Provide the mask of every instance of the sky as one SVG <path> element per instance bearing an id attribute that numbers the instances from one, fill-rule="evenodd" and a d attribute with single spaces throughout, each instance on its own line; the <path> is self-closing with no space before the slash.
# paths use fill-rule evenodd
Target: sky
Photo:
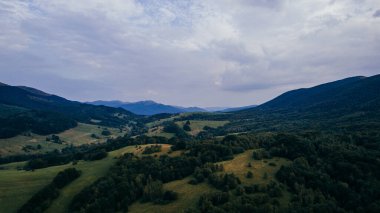
<path id="1" fill-rule="evenodd" d="M 380 73 L 380 0 L 167 0 L 0 0 L 0 82 L 15 85 L 26 85 L 73 100 L 85 101 L 102 100 L 117 100 L 128 101 L 151 100 L 167 104 L 187 106 L 239 106 L 263 103 L 289 90 L 307 87 L 352 76 L 370 76 Z"/>

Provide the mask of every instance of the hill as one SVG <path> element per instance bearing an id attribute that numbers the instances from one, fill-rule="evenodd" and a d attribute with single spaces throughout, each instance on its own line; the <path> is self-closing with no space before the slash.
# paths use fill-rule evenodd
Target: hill
<path id="1" fill-rule="evenodd" d="M 291 110 L 314 111 L 330 111 L 343 110 L 344 112 L 348 112 L 362 110 L 378 109 L 380 105 L 380 97 L 379 93 L 380 89 L 380 75 L 369 77 L 363 77 L 361 76 L 348 78 L 320 85 L 306 89 L 300 89 L 287 92 L 272 100 L 258 107 L 261 109 L 278 109 Z"/>
<path id="2" fill-rule="evenodd" d="M 241 110 L 253 108 L 257 106 L 258 105 L 248 105 L 250 106 L 235 107 L 227 108 L 222 110 L 218 110 L 218 111 L 223 112 L 228 112 L 241 111 Z"/>
<path id="3" fill-rule="evenodd" d="M 314 113 L 325 112 L 323 113 L 340 112 L 340 114 L 357 112 L 360 111 L 379 111 L 380 101 L 380 75 L 376 75 L 371 77 L 363 77 L 361 76 L 348 78 L 320 85 L 313 87 L 294 90 L 285 93 L 255 108 L 250 108 L 236 112 L 236 114 L 244 114 L 248 115 L 250 112 L 265 111 L 296 112 L 302 113 L 303 112 Z"/>
<path id="4" fill-rule="evenodd" d="M 167 105 L 148 100 L 146 101 L 132 102 L 110 101 L 101 101 L 87 102 L 87 103 L 95 105 L 99 105 L 115 107 L 119 107 L 132 112 L 139 115 L 152 115 L 164 113 L 174 114 L 188 112 L 203 112 L 207 110 L 197 107 L 184 107 Z"/>
<path id="5" fill-rule="evenodd" d="M 345 131 L 352 131 L 368 129 L 380 129 L 380 75 L 368 77 L 361 76 L 348 78 L 320 85 L 313 87 L 294 90 L 287 92 L 263 104 L 256 107 L 228 113 L 225 117 L 231 121 L 222 131 L 233 132 L 258 131 L 276 131 L 280 130 L 287 131 L 297 131 L 301 129 L 327 130 L 338 129 Z"/>
<path id="6" fill-rule="evenodd" d="M 2 112 L 0 116 L 0 137 L 5 138 L 14 136 L 22 132 L 31 130 L 33 132 L 39 134 L 44 134 L 57 133 L 76 126 L 76 122 L 89 123 L 116 127 L 127 123 L 138 118 L 138 116 L 130 112 L 120 108 L 115 108 L 104 106 L 96 106 L 68 100 L 64 98 L 41 91 L 34 88 L 19 86 L 12 86 L 0 84 L 0 108 Z"/>

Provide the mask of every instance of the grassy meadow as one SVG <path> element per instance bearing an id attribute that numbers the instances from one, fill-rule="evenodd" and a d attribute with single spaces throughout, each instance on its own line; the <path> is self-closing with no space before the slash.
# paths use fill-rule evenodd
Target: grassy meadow
<path id="1" fill-rule="evenodd" d="M 20 135 L 15 137 L 4 139 L 0 139 L 0 156 L 5 156 L 18 154 L 39 153 L 43 153 L 48 151 L 52 151 L 56 149 L 61 149 L 71 144 L 75 146 L 86 144 L 96 143 L 100 143 L 105 142 L 107 138 L 120 136 L 126 133 L 125 131 L 121 132 L 119 129 L 113 128 L 106 128 L 111 132 L 111 136 L 105 136 L 101 135 L 102 130 L 103 132 L 104 127 L 90 124 L 78 123 L 77 127 L 67 130 L 61 133 L 57 134 L 63 142 L 62 144 L 55 143 L 46 141 L 46 136 L 31 134 L 30 136 Z M 34 147 L 41 146 L 41 149 L 29 149 L 26 151 L 22 149 L 28 145 Z M 92 133 L 99 137 L 97 138 L 91 137 Z"/>
<path id="2" fill-rule="evenodd" d="M 5 212 L 14 212 L 39 190 L 51 182 L 57 173 L 67 168 L 73 167 L 82 171 L 82 175 L 60 191 L 60 195 L 52 204 L 46 212 L 53 213 L 67 212 L 71 199 L 85 187 L 91 184 L 99 178 L 105 175 L 109 169 L 116 161 L 116 157 L 123 155 L 125 153 L 133 153 L 141 156 L 145 148 L 151 145 L 141 145 L 139 146 L 130 146 L 110 152 L 108 156 L 104 159 L 96 161 L 79 161 L 76 165 L 68 164 L 59 166 L 55 166 L 31 171 L 17 170 L 26 162 L 12 163 L 2 165 L 2 170 L 0 170 L 0 203 L 1 209 Z M 280 167 L 289 163 L 288 160 L 281 158 L 275 158 L 263 160 L 254 160 L 252 157 L 252 150 L 248 150 L 243 153 L 236 155 L 234 159 L 228 161 L 220 162 L 224 168 L 223 173 L 233 173 L 240 178 L 243 184 L 266 184 L 273 180 L 276 181 L 274 176 Z M 178 200 L 166 205 L 158 205 L 151 203 L 141 203 L 138 201 L 130 206 L 130 212 L 178 212 L 179 209 L 185 209 L 195 207 L 200 196 L 205 193 L 216 191 L 216 189 L 212 187 L 206 182 L 195 185 L 187 184 L 192 177 L 188 177 L 184 179 L 174 181 L 164 184 L 164 189 L 174 191 L 178 193 Z M 163 154 L 168 154 L 172 156 L 180 155 L 180 151 L 170 152 L 170 145 L 166 144 L 161 144 L 162 148 L 160 152 L 150 154 L 155 156 L 159 156 Z M 253 173 L 253 178 L 247 178 L 246 175 L 249 170 Z M 201 126 L 206 124 L 202 124 L 194 122 L 194 126 Z M 66 135 L 74 134 L 66 131 Z M 283 199 L 287 199 L 285 195 Z"/>
<path id="3" fill-rule="evenodd" d="M 190 125 L 191 131 L 188 133 L 194 136 L 196 135 L 203 130 L 204 127 L 206 126 L 210 127 L 215 128 L 222 126 L 228 123 L 228 121 L 221 121 L 203 120 L 190 120 Z M 183 127 L 186 122 L 187 121 L 179 121 L 175 123 L 182 128 L 184 128 Z"/>
<path id="4" fill-rule="evenodd" d="M 164 190 L 170 190 L 174 191 L 178 193 L 178 200 L 165 205 L 156 205 L 152 203 L 146 203 L 136 202 L 132 204 L 129 208 L 129 212 L 140 213 L 149 213 L 153 212 L 162 213 L 174 213 L 179 212 L 180 208 L 182 210 L 195 206 L 198 200 L 200 195 L 209 192 L 216 191 L 216 189 L 210 187 L 207 183 L 203 183 L 195 185 L 188 184 L 189 178 L 185 178 L 185 179 L 173 181 L 168 183 L 164 184 Z"/>
<path id="5" fill-rule="evenodd" d="M 223 164 L 224 171 L 220 173 L 234 173 L 245 185 L 256 184 L 267 184 L 271 181 L 275 181 L 275 174 L 281 166 L 291 162 L 283 158 L 275 158 L 263 160 L 254 160 L 252 157 L 252 149 L 238 155 L 232 160 L 221 162 L 218 164 Z M 212 192 L 217 190 L 205 182 L 195 185 L 188 184 L 190 177 L 183 179 L 174 181 L 164 184 L 164 189 L 174 191 L 178 193 L 178 200 L 165 205 L 159 205 L 151 203 L 146 203 L 136 202 L 129 207 L 129 212 L 140 213 L 174 213 L 190 208 L 196 207 L 199 198 L 202 194 Z M 288 198 L 288 193 L 284 190 L 284 196 L 280 199 L 280 203 L 287 203 Z M 250 179 L 246 178 L 246 173 L 249 171 L 253 172 L 254 176 Z M 275 162 L 276 166 L 268 165 Z M 249 163 L 251 163 L 251 167 L 247 167 Z M 265 179 L 263 174 L 267 174 Z"/>
<path id="6" fill-rule="evenodd" d="M 206 115 L 211 113 L 209 112 L 184 112 L 186 113 L 182 113 L 175 115 L 174 115 L 168 118 L 162 119 L 157 120 L 146 124 L 147 127 L 152 128 L 150 127 L 158 126 L 164 122 L 169 121 L 173 121 L 175 119 L 182 119 L 188 116 L 190 116 L 196 114 L 201 114 Z"/>
<path id="7" fill-rule="evenodd" d="M 139 146 L 130 146 L 110 152 L 108 156 L 104 159 L 96 161 L 80 161 L 75 165 L 69 164 L 45 168 L 32 171 L 18 170 L 17 167 L 21 167 L 25 162 L 12 163 L 2 165 L 0 166 L 4 169 L 0 170 L 0 208 L 6 212 L 14 212 L 37 192 L 49 183 L 50 183 L 57 173 L 67 168 L 74 167 L 77 169 L 82 171 L 82 175 L 60 191 L 60 196 L 55 200 L 47 211 L 53 213 L 66 212 L 72 198 L 84 188 L 106 174 L 108 170 L 116 161 L 116 157 L 120 156 L 126 153 L 133 153 L 137 155 L 141 155 L 145 147 L 151 145 L 143 145 Z M 162 148 L 161 152 L 151 154 L 157 156 L 168 153 L 170 149 L 170 145 L 166 144 L 161 144 Z M 169 155 L 177 155 L 177 152 L 174 152 Z"/>
<path id="8" fill-rule="evenodd" d="M 205 126 L 210 126 L 208 127 L 216 128 L 224 125 L 228 123 L 228 121 L 222 121 L 202 120 L 190 120 L 190 125 L 191 131 L 187 133 L 195 137 L 199 132 L 201 132 Z M 146 135 L 151 137 L 154 136 L 159 136 L 169 138 L 175 137 L 173 133 L 169 133 L 163 132 L 163 126 L 158 125 L 161 124 L 158 122 L 153 125 L 153 123 L 149 123 L 151 124 L 146 126 L 150 127 Z M 181 128 L 183 128 L 183 127 L 186 122 L 187 121 L 176 121 L 178 122 L 174 122 Z M 160 122 L 173 120 L 173 118 L 168 118 L 166 119 L 159 120 L 162 121 Z"/>
<path id="9" fill-rule="evenodd" d="M 175 134 L 171 133 L 169 133 L 163 132 L 163 127 L 161 126 L 157 126 L 159 127 L 155 127 L 149 128 L 148 132 L 146 134 L 147 136 L 152 137 L 156 136 L 160 137 L 171 138 L 175 136 Z"/>
<path id="10" fill-rule="evenodd" d="M 290 161 L 284 158 L 274 157 L 270 159 L 256 160 L 252 159 L 252 150 L 248 150 L 241 154 L 235 156 L 233 160 L 226 161 L 218 163 L 223 165 L 225 173 L 234 173 L 242 182 L 242 183 L 247 185 L 254 184 L 266 184 L 271 181 L 275 181 L 275 175 L 282 165 L 286 165 L 290 163 Z M 247 171 L 251 171 L 253 174 L 253 178 L 246 178 Z M 251 167 L 247 166 L 251 163 Z M 265 179 L 264 176 L 268 176 Z"/>

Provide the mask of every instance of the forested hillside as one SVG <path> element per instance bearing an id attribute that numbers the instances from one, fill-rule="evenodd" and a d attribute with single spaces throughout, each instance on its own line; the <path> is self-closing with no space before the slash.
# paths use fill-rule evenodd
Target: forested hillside
<path id="1" fill-rule="evenodd" d="M 351 131 L 380 130 L 380 98 L 379 94 L 380 88 L 380 75 L 369 77 L 353 77 L 321 85 L 306 89 L 300 89 L 287 92 L 274 99 L 254 108 L 242 110 L 224 115 L 225 119 L 231 120 L 231 123 L 220 129 L 220 131 L 233 132 L 258 131 L 265 130 L 275 131 L 279 130 L 284 131 L 312 130 L 337 131 Z"/>
<path id="2" fill-rule="evenodd" d="M 0 106 L 1 110 L 0 119 L 0 138 L 5 138 L 13 136 L 29 130 L 38 134 L 44 134 L 57 133 L 76 126 L 76 122 L 91 123 L 101 125 L 117 127 L 138 119 L 138 116 L 130 112 L 120 108 L 115 108 L 103 106 L 96 106 L 68 100 L 58 96 L 45 93 L 36 89 L 27 87 L 19 87 L 2 84 L 0 87 Z"/>

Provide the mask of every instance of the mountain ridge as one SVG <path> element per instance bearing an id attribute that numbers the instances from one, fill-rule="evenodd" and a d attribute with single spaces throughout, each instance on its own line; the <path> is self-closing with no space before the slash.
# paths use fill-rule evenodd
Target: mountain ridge
<path id="1" fill-rule="evenodd" d="M 116 100 L 110 101 L 105 101 L 100 100 L 96 101 L 90 102 L 85 102 L 89 104 L 100 105 L 118 107 L 125 109 L 139 115 L 153 115 L 157 114 L 166 113 L 174 114 L 188 112 L 204 112 L 207 110 L 197 107 L 185 107 L 169 105 L 164 104 L 156 102 L 151 100 L 147 100 L 135 102 L 124 102 Z"/>
<path id="2" fill-rule="evenodd" d="M 0 109 L 2 110 L 0 124 L 0 137 L 12 137 L 22 132 L 31 130 L 36 133 L 43 134 L 57 133 L 76 126 L 76 122 L 80 122 L 108 126 L 116 127 L 127 124 L 132 120 L 136 120 L 140 117 L 124 109 L 101 106 L 96 106 L 66 99 L 57 95 L 49 94 L 37 89 L 23 86 L 11 86 L 2 84 L 0 87 Z"/>
<path id="3" fill-rule="evenodd" d="M 331 131 L 334 129 L 341 131 L 363 131 L 370 128 L 380 130 L 380 74 L 368 77 L 356 76 L 335 81 L 308 88 L 297 89 L 286 92 L 259 106 L 229 113 L 224 119 L 229 119 L 233 121 L 222 128 L 227 132 L 264 131 L 283 131 L 316 130 Z"/>
<path id="4" fill-rule="evenodd" d="M 333 106 L 340 109 L 355 108 L 362 106 L 369 101 L 379 101 L 380 81 L 380 75 L 375 75 L 370 77 L 356 76 L 318 85 L 313 87 L 294 90 L 286 92 L 267 102 L 259 106 L 258 109 L 277 109 L 300 110 L 316 110 L 314 111 L 329 110 L 325 107 Z"/>

